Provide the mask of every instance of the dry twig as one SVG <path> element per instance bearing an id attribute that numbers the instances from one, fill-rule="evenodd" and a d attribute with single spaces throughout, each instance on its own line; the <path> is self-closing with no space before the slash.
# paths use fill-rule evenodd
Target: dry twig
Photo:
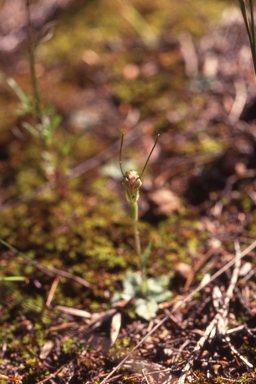
<path id="1" fill-rule="evenodd" d="M 236 255 L 234 261 L 235 265 L 231 279 L 230 283 L 225 296 L 223 297 L 218 287 L 214 287 L 213 294 L 213 302 L 217 312 L 213 319 L 206 329 L 204 335 L 200 339 L 194 349 L 186 364 L 182 370 L 182 373 L 178 381 L 178 384 L 183 384 L 194 363 L 195 360 L 199 353 L 202 351 L 206 341 L 212 342 L 215 337 L 219 336 L 225 339 L 225 340 L 234 354 L 238 355 L 238 356 L 248 367 L 253 368 L 253 365 L 240 355 L 237 350 L 233 347 L 227 334 L 228 313 L 229 309 L 229 303 L 232 298 L 234 289 L 238 279 L 241 262 L 241 255 L 240 248 L 238 242 L 235 242 Z"/>
<path id="2" fill-rule="evenodd" d="M 143 344 L 147 338 L 153 334 L 158 328 L 166 322 L 170 315 L 177 311 L 179 308 L 192 299 L 194 295 L 200 291 L 219 276 L 227 270 L 234 264 L 240 260 L 250 252 L 256 247 L 256 240 L 251 245 L 247 247 L 244 251 L 239 254 L 222 268 L 218 271 L 208 280 L 203 284 L 199 284 L 199 286 L 194 290 L 185 298 L 177 303 L 173 309 L 144 337 L 140 341 L 137 345 L 108 375 L 101 383 L 102 384 L 106 383 L 113 374 L 124 365 L 124 364 L 130 357 L 139 347 L 139 346 Z"/>

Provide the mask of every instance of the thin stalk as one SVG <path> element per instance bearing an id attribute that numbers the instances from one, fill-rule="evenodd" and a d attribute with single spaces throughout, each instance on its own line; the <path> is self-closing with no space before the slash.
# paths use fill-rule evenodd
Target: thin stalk
<path id="1" fill-rule="evenodd" d="M 243 18 L 246 29 L 248 36 L 251 50 L 255 73 L 256 75 L 256 41 L 255 28 L 254 15 L 254 11 L 253 0 L 250 0 L 250 11 L 251 15 L 250 20 L 249 20 L 246 8 L 245 1 L 246 0 L 238 0 L 239 2 L 240 8 Z"/>
<path id="2" fill-rule="evenodd" d="M 160 135 L 161 134 L 158 134 L 153 147 L 152 148 L 148 157 L 145 164 L 143 169 L 140 175 L 140 178 L 142 178 L 144 172 L 147 166 L 149 160 L 155 148 Z"/>
<path id="3" fill-rule="evenodd" d="M 146 297 L 147 291 L 147 282 L 146 267 L 146 263 L 147 253 L 141 254 L 141 246 L 139 233 L 138 228 L 138 208 L 137 201 L 139 198 L 139 189 L 142 185 L 141 178 L 145 170 L 152 153 L 157 143 L 159 136 L 158 135 L 147 159 L 141 174 L 140 176 L 136 171 L 132 170 L 128 171 L 124 173 L 122 167 L 122 152 L 124 135 L 122 133 L 120 150 L 119 157 L 120 170 L 124 179 L 122 184 L 126 189 L 126 196 L 127 200 L 130 204 L 130 215 L 133 221 L 135 244 L 138 259 L 139 257 L 141 276 L 141 293 L 143 297 Z"/>
<path id="4" fill-rule="evenodd" d="M 136 252 L 139 259 L 140 264 L 141 278 L 141 292 L 143 297 L 145 297 L 147 292 L 147 279 L 145 266 L 142 259 L 141 246 L 140 237 L 138 227 L 138 206 L 136 201 L 131 208 L 135 214 L 133 215 L 133 219 L 134 235 Z"/>
<path id="5" fill-rule="evenodd" d="M 26 281 L 26 277 L 22 276 L 9 276 L 5 277 L 1 277 L 0 280 L 0 281 L 15 282 Z"/>
<path id="6" fill-rule="evenodd" d="M 251 41 L 250 27 L 248 18 L 247 14 L 244 0 L 239 0 L 239 3 L 241 11 L 244 21 L 247 32 L 247 33 L 249 37 L 250 43 Z"/>
<path id="7" fill-rule="evenodd" d="M 251 20 L 251 25 L 252 43 L 252 54 L 254 63 L 255 71 L 256 73 L 256 43 L 255 38 L 256 40 L 255 32 L 255 28 L 254 13 L 254 9 L 253 0 L 250 0 L 250 4 Z"/>
<path id="8" fill-rule="evenodd" d="M 32 79 L 33 94 L 34 98 L 35 109 L 36 115 L 38 119 L 41 119 L 42 114 L 41 105 L 41 99 L 38 87 L 38 83 L 36 75 L 35 64 L 35 44 L 33 43 L 32 34 L 31 18 L 30 11 L 30 0 L 26 0 L 27 23 L 27 31 L 28 45 L 29 55 L 30 67 Z"/>
<path id="9" fill-rule="evenodd" d="M 134 231 L 135 243 L 136 247 L 136 251 L 138 256 L 140 260 L 141 267 L 142 267 L 142 263 L 141 246 L 140 237 L 138 229 L 138 221 L 136 217 L 134 220 L 133 218 Z M 136 205 L 137 207 L 137 203 L 135 203 Z"/>

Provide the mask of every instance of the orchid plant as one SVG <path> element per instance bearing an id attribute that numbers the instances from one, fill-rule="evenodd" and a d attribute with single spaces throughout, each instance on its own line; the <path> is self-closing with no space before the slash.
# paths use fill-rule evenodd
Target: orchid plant
<path id="1" fill-rule="evenodd" d="M 141 317 L 147 320 L 149 320 L 155 316 L 158 308 L 158 302 L 168 300 L 171 296 L 171 292 L 165 289 L 166 285 L 168 285 L 169 278 L 166 276 L 161 276 L 157 278 L 147 278 L 146 265 L 150 252 L 151 244 L 149 244 L 145 251 L 142 254 L 141 247 L 140 237 L 138 229 L 138 206 L 137 202 L 139 198 L 139 189 L 142 184 L 142 177 L 152 154 L 158 141 L 159 135 L 157 137 L 140 175 L 136 171 L 132 170 L 124 172 L 122 168 L 122 153 L 124 134 L 122 134 L 119 159 L 120 168 L 123 178 L 123 185 L 125 188 L 127 201 L 129 202 L 130 216 L 133 222 L 135 246 L 137 255 L 139 260 L 139 266 L 140 274 L 132 273 L 128 273 L 123 283 L 124 291 L 120 294 L 114 295 L 113 300 L 114 301 L 121 299 L 129 300 L 134 297 L 138 297 L 135 304 L 135 312 Z"/>
<path id="2" fill-rule="evenodd" d="M 142 183 L 141 179 L 150 158 L 158 141 L 159 135 L 157 137 L 145 164 L 140 176 L 136 171 L 130 170 L 124 173 L 122 167 L 121 161 L 123 144 L 124 134 L 122 134 L 119 160 L 121 172 L 124 179 L 122 184 L 125 188 L 127 201 L 129 202 L 130 208 L 130 215 L 133 221 L 134 230 L 134 234 L 137 256 L 139 257 L 141 274 L 141 290 L 142 296 L 146 296 L 147 287 L 146 284 L 146 278 L 145 265 L 147 257 L 149 253 L 150 247 L 148 250 L 146 256 L 143 257 L 141 251 L 141 245 L 139 233 L 138 228 L 138 206 L 137 202 L 139 198 L 139 188 L 141 187 Z"/>

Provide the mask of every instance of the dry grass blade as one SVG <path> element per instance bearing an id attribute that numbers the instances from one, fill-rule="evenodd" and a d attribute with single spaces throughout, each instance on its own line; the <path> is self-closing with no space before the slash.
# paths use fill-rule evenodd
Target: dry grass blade
<path id="1" fill-rule="evenodd" d="M 122 313 L 118 312 L 114 314 L 111 321 L 110 336 L 111 341 L 111 345 L 114 345 L 119 333 L 121 326 L 121 314 Z"/>
<path id="2" fill-rule="evenodd" d="M 219 288 L 220 287 L 214 287 L 213 294 L 214 295 L 213 300 L 214 305 L 217 310 L 217 312 L 213 319 L 206 329 L 203 335 L 197 343 L 186 364 L 182 370 L 182 373 L 178 381 L 178 384 L 184 384 L 187 376 L 190 371 L 195 360 L 198 354 L 203 348 L 206 341 L 212 342 L 215 336 L 219 336 L 224 337 L 232 352 L 239 356 L 245 364 L 251 368 L 254 366 L 250 363 L 239 354 L 231 344 L 229 337 L 226 336 L 227 330 L 229 303 L 232 298 L 234 289 L 238 279 L 240 266 L 241 266 L 241 255 L 239 243 L 235 241 L 235 246 L 236 254 L 234 262 L 235 262 L 235 266 L 233 272 L 228 289 L 225 296 L 223 297 Z"/>
<path id="3" fill-rule="evenodd" d="M 53 277 L 56 275 L 62 276 L 75 281 L 88 288 L 90 287 L 90 284 L 82 278 L 78 276 L 73 275 L 67 272 L 54 268 L 49 268 L 40 264 L 37 262 L 31 259 L 26 255 L 15 248 L 1 239 L 0 238 L 0 242 L 8 248 L 15 252 L 16 253 L 26 261 L 44 273 L 51 277 Z"/>
<path id="4" fill-rule="evenodd" d="M 61 312 L 84 318 L 88 318 L 90 319 L 92 315 L 88 312 L 83 310 L 81 310 L 74 308 L 67 307 L 59 305 L 58 305 L 54 308 L 57 310 L 61 311 Z"/>

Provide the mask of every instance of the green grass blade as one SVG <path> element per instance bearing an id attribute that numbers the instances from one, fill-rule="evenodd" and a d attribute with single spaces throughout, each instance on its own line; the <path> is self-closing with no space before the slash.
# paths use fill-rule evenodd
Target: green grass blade
<path id="1" fill-rule="evenodd" d="M 40 134 L 33 126 L 28 123 L 24 122 L 22 125 L 27 131 L 35 137 L 38 138 L 40 138 Z"/>
<path id="2" fill-rule="evenodd" d="M 151 250 L 151 241 L 143 253 L 141 257 L 142 263 L 144 268 L 146 264 Z"/>
<path id="3" fill-rule="evenodd" d="M 90 288 L 90 284 L 82 278 L 78 276 L 73 275 L 67 272 L 60 270 L 56 268 L 49 268 L 45 266 L 41 265 L 37 262 L 33 260 L 6 242 L 4 240 L 0 239 L 0 243 L 1 243 L 16 253 L 25 260 L 32 265 L 43 272 L 44 273 L 51 277 L 58 275 L 62 276 L 75 281 L 83 285 L 88 288 L 89 286 Z"/>
<path id="4" fill-rule="evenodd" d="M 32 260 L 27 256 L 21 252 L 17 250 L 17 249 L 6 242 L 4 240 L 0 239 L 0 242 L 11 250 L 18 254 L 20 256 L 25 260 L 31 263 L 32 262 L 33 264 L 33 260 Z"/>
<path id="5" fill-rule="evenodd" d="M 26 277 L 22 276 L 10 276 L 6 277 L 0 277 L 0 281 L 6 281 L 13 282 L 26 281 Z"/>

